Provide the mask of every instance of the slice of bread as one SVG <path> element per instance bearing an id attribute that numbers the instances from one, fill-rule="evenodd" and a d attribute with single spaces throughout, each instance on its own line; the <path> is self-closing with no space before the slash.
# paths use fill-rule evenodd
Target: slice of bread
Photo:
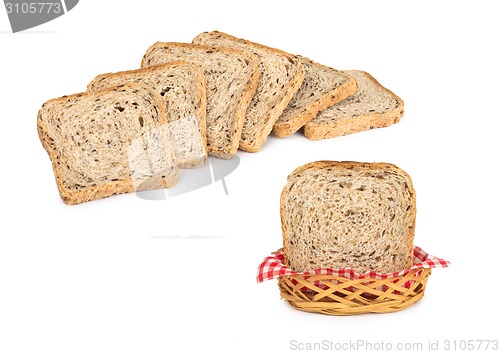
<path id="1" fill-rule="evenodd" d="M 278 137 L 285 137 L 294 133 L 316 116 L 321 111 L 329 107 L 355 93 L 358 88 L 356 80 L 351 76 L 344 72 L 322 65 L 302 56 L 298 56 L 304 68 L 304 80 L 299 90 L 294 95 L 289 104 L 273 127 L 273 134 Z"/>
<path id="2" fill-rule="evenodd" d="M 167 117 L 169 129 L 177 163 L 179 168 L 194 168 L 204 163 L 207 157 L 206 140 L 206 84 L 204 75 L 199 67 L 185 62 L 174 62 L 168 64 L 149 68 L 98 75 L 88 86 L 87 91 L 92 92 L 127 83 L 141 83 L 151 86 L 159 93 L 163 100 Z"/>
<path id="3" fill-rule="evenodd" d="M 218 31 L 201 33 L 194 39 L 192 43 L 234 48 L 254 55 L 259 58 L 260 77 L 257 90 L 247 111 L 239 148 L 248 152 L 258 152 L 262 147 L 276 122 L 300 87 L 304 78 L 304 71 L 300 59 L 293 55 L 279 50 L 234 37 Z"/>
<path id="4" fill-rule="evenodd" d="M 384 163 L 372 163 L 320 161 L 304 165 L 291 173 L 281 195 L 281 216 L 285 257 L 287 265 L 297 272 L 319 268 L 351 268 L 358 272 L 364 273 L 370 270 L 383 273 L 400 271 L 412 265 L 413 261 L 413 244 L 416 210 L 416 197 L 410 177 L 398 167 Z"/>
<path id="5" fill-rule="evenodd" d="M 205 74 L 207 86 L 207 115 L 206 119 L 207 133 L 207 148 L 210 155 L 226 159 L 234 157 L 239 145 L 246 110 L 256 89 L 259 75 L 257 59 L 241 51 L 181 43 L 170 43 L 158 42 L 148 49 L 142 60 L 142 67 L 148 67 L 177 60 L 185 60 L 201 67 Z"/>
<path id="6" fill-rule="evenodd" d="M 148 86 L 135 84 L 123 85 L 93 93 L 81 93 L 54 99 L 44 103 L 38 114 L 37 126 L 40 139 L 51 160 L 59 192 L 63 201 L 68 204 L 75 204 L 110 196 L 115 194 L 174 186 L 177 181 L 178 175 L 173 148 L 170 139 L 163 102 L 159 94 Z"/>
<path id="7" fill-rule="evenodd" d="M 304 127 L 304 133 L 307 138 L 311 140 L 318 140 L 341 136 L 359 132 L 375 128 L 386 127 L 398 122 L 403 115 L 404 111 L 404 103 L 399 97 L 384 87 L 368 73 L 356 70 L 344 71 L 353 77 L 357 80 L 359 88 L 357 92 L 340 102 L 322 111 Z"/>

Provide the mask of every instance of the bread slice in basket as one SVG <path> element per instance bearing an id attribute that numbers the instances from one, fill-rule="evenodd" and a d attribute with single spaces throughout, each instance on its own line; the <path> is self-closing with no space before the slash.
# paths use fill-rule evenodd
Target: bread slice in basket
<path id="1" fill-rule="evenodd" d="M 297 271 L 311 270 L 317 268 L 350 268 L 362 273 L 372 270 L 380 273 L 395 272 L 408 268 L 413 263 L 413 241 L 415 228 L 416 198 L 410 177 L 401 169 L 391 164 L 383 163 L 373 163 L 318 161 L 301 166 L 290 174 L 281 195 L 281 218 L 286 265 Z"/>
<path id="2" fill-rule="evenodd" d="M 68 204 L 75 204 L 123 193 L 175 186 L 178 178 L 178 171 L 167 125 L 167 120 L 160 95 L 148 86 L 136 84 L 130 84 L 92 93 L 80 93 L 51 100 L 44 103 L 38 114 L 37 126 L 40 139 L 51 160 L 59 192 L 63 201 Z"/>
<path id="3" fill-rule="evenodd" d="M 206 87 L 205 76 L 199 67 L 185 62 L 173 62 L 168 64 L 135 70 L 104 74 L 99 75 L 88 84 L 87 91 L 92 92 L 127 83 L 141 83 L 153 87 L 160 95 L 164 103 L 169 128 L 176 159 L 179 168 L 194 168 L 204 163 L 207 157 L 206 140 Z"/>

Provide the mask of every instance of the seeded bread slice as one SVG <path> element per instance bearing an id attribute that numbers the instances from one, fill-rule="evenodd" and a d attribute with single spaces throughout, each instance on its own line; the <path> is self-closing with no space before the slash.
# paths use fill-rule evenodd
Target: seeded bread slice
<path id="1" fill-rule="evenodd" d="M 151 86 L 159 93 L 163 100 L 176 159 L 179 168 L 194 168 L 204 163 L 207 157 L 206 142 L 206 83 L 204 75 L 199 67 L 185 62 L 174 62 L 167 64 L 143 69 L 98 75 L 88 86 L 87 91 L 92 92 L 127 83 L 141 83 Z"/>
<path id="2" fill-rule="evenodd" d="M 124 85 L 93 93 L 81 93 L 54 99 L 44 103 L 38 114 L 37 126 L 40 139 L 51 160 L 59 192 L 63 201 L 68 204 L 75 204 L 110 196 L 115 194 L 174 186 L 179 176 L 170 139 L 163 102 L 159 94 L 148 86 L 133 84 Z"/>
<path id="3" fill-rule="evenodd" d="M 254 55 L 259 59 L 260 77 L 257 90 L 247 111 L 239 148 L 248 152 L 258 152 L 263 146 L 275 123 L 283 112 L 295 93 L 299 90 L 304 78 L 304 70 L 299 58 L 283 51 L 231 36 L 221 32 L 216 31 L 200 33 L 192 43 L 234 48 Z"/>
<path id="4" fill-rule="evenodd" d="M 285 137 L 294 133 L 316 116 L 321 111 L 329 107 L 355 93 L 358 88 L 356 80 L 351 76 L 344 72 L 322 65 L 302 56 L 298 56 L 304 68 L 305 76 L 301 87 L 294 95 L 289 104 L 273 127 L 273 134 L 278 137 Z"/>
<path id="5" fill-rule="evenodd" d="M 413 259 L 413 244 L 416 210 L 416 198 L 410 177 L 402 170 L 394 165 L 383 163 L 372 163 L 320 161 L 304 165 L 291 173 L 281 195 L 281 215 L 285 256 L 287 265 L 298 272 L 317 268 L 350 268 L 362 273 L 371 270 L 382 273 L 399 271 L 411 266 Z"/>
<path id="6" fill-rule="evenodd" d="M 201 67 L 205 74 L 207 85 L 207 115 L 206 119 L 207 131 L 207 148 L 210 155 L 226 159 L 234 157 L 239 145 L 246 110 L 256 89 L 259 75 L 257 59 L 241 51 L 181 43 L 170 43 L 158 42 L 148 49 L 142 60 L 142 67 L 148 67 L 177 60 L 184 60 Z"/>
<path id="7" fill-rule="evenodd" d="M 375 128 L 386 127 L 398 122 L 403 115 L 404 111 L 404 103 L 399 97 L 384 87 L 368 73 L 356 70 L 344 71 L 353 77 L 357 80 L 359 88 L 357 92 L 340 102 L 322 111 L 304 127 L 304 133 L 307 138 L 311 140 L 318 140 L 340 136 L 359 132 Z"/>

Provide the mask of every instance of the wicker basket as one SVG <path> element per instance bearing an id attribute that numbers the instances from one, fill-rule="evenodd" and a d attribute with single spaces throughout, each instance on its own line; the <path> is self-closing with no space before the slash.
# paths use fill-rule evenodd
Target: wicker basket
<path id="1" fill-rule="evenodd" d="M 412 270 L 405 275 L 383 279 L 367 278 L 352 280 L 338 276 L 326 275 L 290 275 L 279 277 L 278 282 L 282 298 L 286 300 L 295 308 L 302 311 L 333 315 L 351 315 L 369 313 L 387 313 L 401 310 L 415 303 L 423 297 L 426 284 L 431 272 L 430 268 L 421 268 Z"/>

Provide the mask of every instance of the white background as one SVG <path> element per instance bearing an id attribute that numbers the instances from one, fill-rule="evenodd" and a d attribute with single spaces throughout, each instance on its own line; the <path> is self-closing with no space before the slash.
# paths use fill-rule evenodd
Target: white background
<path id="1" fill-rule="evenodd" d="M 12 35 L 4 8 L 0 8 L 1 191 L 0 256 L 0 353 L 292 353 L 290 342 L 367 340 L 390 342 L 422 342 L 425 349 L 429 340 L 499 339 L 498 328 L 498 172 L 499 96 L 498 11 L 494 1 L 348 1 L 226 1 L 82 1 L 62 18 L 21 33 Z M 36 114 L 44 100 L 85 90 L 88 82 L 99 73 L 137 68 L 146 49 L 156 41 L 189 41 L 200 32 L 215 29 L 312 58 L 337 69 L 361 69 L 367 71 L 405 100 L 405 114 L 399 125 L 319 142 L 308 141 L 299 133 L 285 139 L 269 138 L 263 150 L 257 154 L 239 153 L 241 164 L 226 180 L 230 195 L 225 195 L 220 181 L 193 192 L 162 201 L 147 201 L 130 194 L 68 207 L 60 201 L 49 160 L 36 133 Z M 394 314 L 335 317 L 298 312 L 280 299 L 276 281 L 256 285 L 255 274 L 260 260 L 281 246 L 279 196 L 288 174 L 297 166 L 319 159 L 392 162 L 411 174 L 417 194 L 417 223 L 415 243 L 431 253 L 451 260 L 452 267 L 433 271 L 423 300 L 406 310 Z"/>

